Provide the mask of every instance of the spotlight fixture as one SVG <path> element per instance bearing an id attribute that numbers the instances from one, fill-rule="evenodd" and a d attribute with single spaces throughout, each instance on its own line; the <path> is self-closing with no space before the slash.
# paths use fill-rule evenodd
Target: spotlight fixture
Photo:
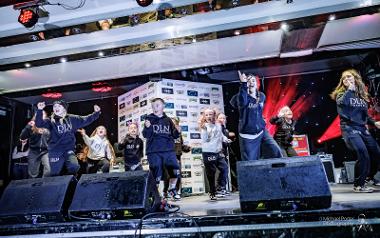
<path id="1" fill-rule="evenodd" d="M 241 31 L 239 30 L 235 30 L 234 32 L 234 36 L 235 35 L 237 36 L 241 34 Z"/>
<path id="2" fill-rule="evenodd" d="M 332 14 L 333 15 L 330 15 L 328 19 L 330 20 L 328 21 L 332 21 L 336 19 L 336 16 Z"/>
<path id="3" fill-rule="evenodd" d="M 63 63 L 67 62 L 67 58 L 63 57 L 61 59 L 60 57 L 60 62 Z"/>
<path id="4" fill-rule="evenodd" d="M 44 17 L 48 16 L 48 12 L 44 11 L 45 10 L 40 9 L 40 6 L 47 4 L 46 0 L 27 0 L 20 2 L 19 0 L 18 3 L 14 4 L 13 7 L 16 10 L 20 10 L 20 13 L 18 18 L 18 22 L 28 28 L 33 27 L 38 21 L 40 17 Z"/>
<path id="5" fill-rule="evenodd" d="M 289 29 L 289 25 L 286 23 L 282 23 L 281 25 L 281 29 L 285 31 L 287 31 Z"/>
<path id="6" fill-rule="evenodd" d="M 27 28 L 33 27 L 38 21 L 39 17 L 37 11 L 38 11 L 38 7 L 33 7 L 35 8 L 31 8 L 21 9 L 20 14 L 18 18 L 18 22 L 25 26 Z"/>
<path id="7" fill-rule="evenodd" d="M 103 57 L 104 56 L 104 52 L 103 51 L 99 51 L 98 54 L 99 57 Z"/>
<path id="8" fill-rule="evenodd" d="M 142 7 L 146 7 L 153 3 L 153 0 L 136 0 L 137 4 Z"/>
<path id="9" fill-rule="evenodd" d="M 31 64 L 30 63 L 26 63 L 23 65 L 27 68 L 31 67 Z"/>

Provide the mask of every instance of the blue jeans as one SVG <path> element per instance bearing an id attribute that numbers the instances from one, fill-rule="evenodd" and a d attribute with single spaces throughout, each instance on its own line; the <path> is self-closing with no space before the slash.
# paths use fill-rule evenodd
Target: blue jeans
<path id="1" fill-rule="evenodd" d="M 286 154 L 282 154 L 282 153 L 281 149 L 277 143 L 269 133 L 267 130 L 268 129 L 264 129 L 263 135 L 261 143 L 261 158 L 265 159 L 276 158 L 286 157 Z"/>
<path id="2" fill-rule="evenodd" d="M 373 177 L 378 170 L 378 166 L 380 157 L 380 150 L 379 146 L 369 132 L 365 127 L 359 128 L 353 128 L 349 126 L 345 125 L 341 125 L 342 135 L 347 147 L 355 152 L 357 160 L 355 166 L 355 175 L 354 186 L 363 186 L 367 177 Z M 371 169 L 371 164 L 373 165 Z"/>
<path id="3" fill-rule="evenodd" d="M 272 158 L 279 158 L 283 157 L 280 148 L 276 142 L 265 128 L 261 135 L 254 139 L 247 139 L 240 136 L 239 141 L 241 153 L 241 160 L 246 161 L 258 160 L 260 156 L 265 159 Z"/>

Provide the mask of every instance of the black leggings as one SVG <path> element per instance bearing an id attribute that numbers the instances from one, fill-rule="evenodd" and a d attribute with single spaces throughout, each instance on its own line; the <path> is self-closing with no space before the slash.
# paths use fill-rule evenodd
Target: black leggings
<path id="1" fill-rule="evenodd" d="M 342 135 L 347 146 L 347 147 L 355 152 L 357 160 L 355 166 L 355 177 L 354 186 L 362 186 L 365 184 L 365 180 L 368 176 L 372 180 L 378 170 L 380 155 L 380 149 L 376 141 L 365 127 L 359 128 L 354 128 L 345 125 L 341 125 Z"/>
<path id="2" fill-rule="evenodd" d="M 101 169 L 103 173 L 108 173 L 110 168 L 110 164 L 108 160 L 105 158 L 104 158 L 100 160 L 93 160 L 88 158 L 87 163 L 88 161 L 87 169 L 87 173 L 89 174 L 93 173 L 97 173 L 98 170 Z"/>

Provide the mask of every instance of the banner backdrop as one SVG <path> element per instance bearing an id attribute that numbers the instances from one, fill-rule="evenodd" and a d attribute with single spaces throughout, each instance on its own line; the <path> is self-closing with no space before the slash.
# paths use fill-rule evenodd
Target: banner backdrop
<path id="1" fill-rule="evenodd" d="M 183 154 L 181 158 L 182 180 L 182 192 L 193 194 L 201 193 L 205 192 L 204 170 L 202 164 L 202 156 L 200 132 L 197 122 L 201 112 L 208 107 L 216 108 L 220 112 L 224 112 L 222 85 L 218 85 L 174 80 L 166 79 L 162 79 L 162 81 L 156 82 L 150 82 L 145 84 L 118 97 L 118 116 L 119 120 L 118 127 L 118 138 L 121 142 L 127 133 L 127 125 L 131 122 L 138 122 L 140 131 L 140 137 L 142 138 L 141 133 L 145 116 L 152 112 L 150 101 L 152 98 L 159 97 L 165 99 L 165 113 L 170 117 L 179 117 L 184 143 L 191 147 L 191 152 Z M 147 162 L 144 157 L 143 164 L 147 169 Z"/>

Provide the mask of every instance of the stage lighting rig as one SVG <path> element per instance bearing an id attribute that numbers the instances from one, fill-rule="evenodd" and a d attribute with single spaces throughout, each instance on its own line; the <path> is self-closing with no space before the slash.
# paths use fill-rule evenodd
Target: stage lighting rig
<path id="1" fill-rule="evenodd" d="M 40 6 L 47 4 L 47 0 L 35 0 L 31 1 L 27 1 L 19 2 L 12 7 L 16 10 L 20 10 L 20 13 L 18 18 L 18 22 L 28 28 L 32 27 L 38 22 L 39 18 L 43 16 L 47 16 L 49 14 L 41 9 L 40 10 Z"/>
<path id="2" fill-rule="evenodd" d="M 152 4 L 153 2 L 153 0 L 136 0 L 137 4 L 142 7 L 146 7 Z"/>

